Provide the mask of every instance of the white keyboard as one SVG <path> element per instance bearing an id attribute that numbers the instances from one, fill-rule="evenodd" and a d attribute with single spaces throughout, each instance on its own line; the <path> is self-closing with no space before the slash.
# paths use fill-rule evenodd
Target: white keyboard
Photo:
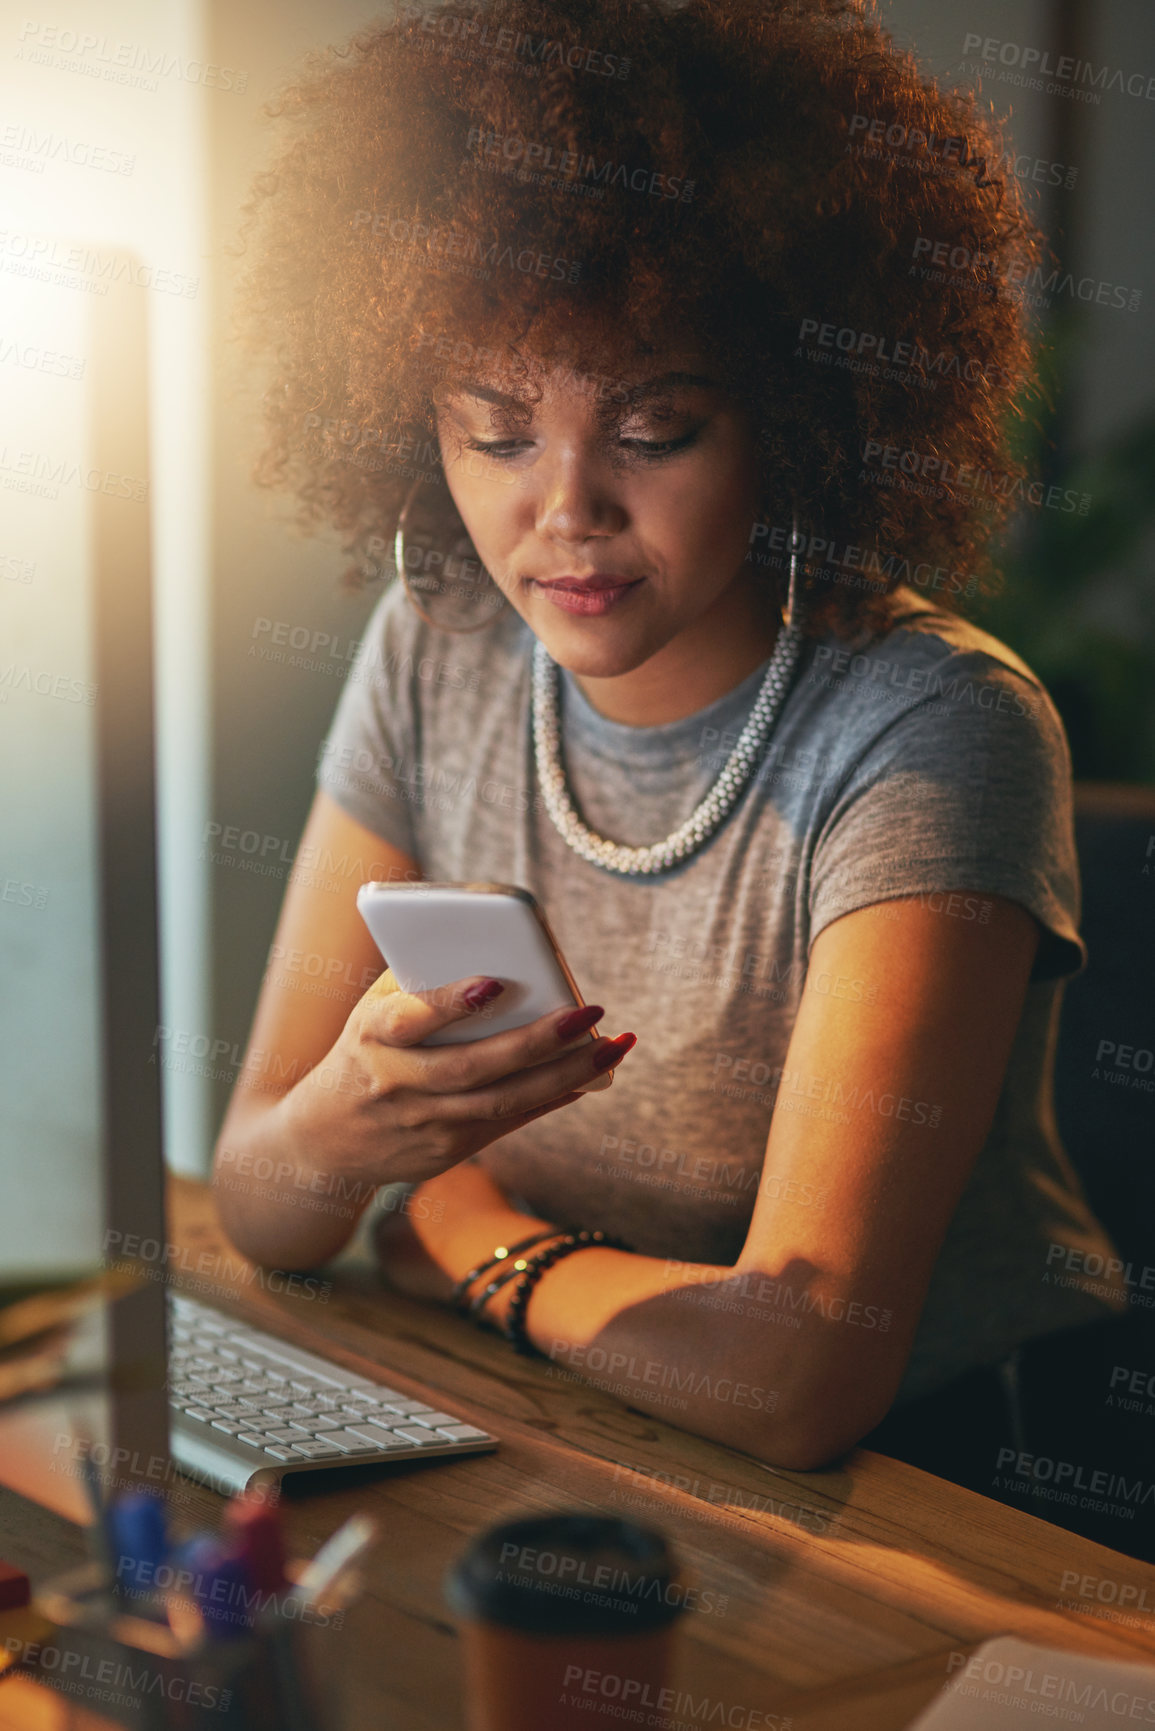
<path id="1" fill-rule="evenodd" d="M 437 1458 L 479 1452 L 497 1447 L 495 1437 L 460 1418 L 241 1323 L 221 1311 L 169 1291 L 169 1391 L 172 1457 L 180 1469 L 229 1495 L 248 1486 L 278 1481 L 285 1473 L 419 1457 Z"/>

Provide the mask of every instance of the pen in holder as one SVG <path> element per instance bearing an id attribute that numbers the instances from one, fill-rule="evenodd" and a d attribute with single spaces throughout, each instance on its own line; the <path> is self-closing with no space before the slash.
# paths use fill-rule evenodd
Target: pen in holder
<path id="1" fill-rule="evenodd" d="M 308 1608 L 315 1627 L 320 1600 L 301 1593 L 300 1586 L 262 1602 L 239 1586 L 217 1594 L 213 1607 L 175 1592 L 110 1592 L 105 1571 L 90 1563 L 52 1581 L 37 1596 L 37 1607 L 56 1626 L 52 1639 L 25 1657 L 68 1695 L 98 1710 L 103 1703 L 132 1731 L 314 1731 L 341 1731 L 335 1664 L 321 1667 L 306 1632 Z M 311 1565 L 300 1563 L 292 1571 L 306 1578 Z"/>

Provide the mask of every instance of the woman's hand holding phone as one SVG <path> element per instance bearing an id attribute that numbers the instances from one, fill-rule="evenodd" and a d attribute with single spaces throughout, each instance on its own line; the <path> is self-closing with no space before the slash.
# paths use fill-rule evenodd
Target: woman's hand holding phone
<path id="1" fill-rule="evenodd" d="M 555 1010 L 515 1029 L 458 1043 L 421 1047 L 431 1034 L 466 1017 L 481 1015 L 501 997 L 502 981 L 474 975 L 420 994 L 401 990 L 388 968 L 356 1004 L 330 1054 L 281 1100 L 282 1129 L 303 1166 L 374 1185 L 428 1180 L 523 1125 L 582 1097 L 576 1090 L 616 1065 L 636 1042 L 633 1033 L 591 1042 L 584 1036 L 605 1013 L 600 1005 Z"/>

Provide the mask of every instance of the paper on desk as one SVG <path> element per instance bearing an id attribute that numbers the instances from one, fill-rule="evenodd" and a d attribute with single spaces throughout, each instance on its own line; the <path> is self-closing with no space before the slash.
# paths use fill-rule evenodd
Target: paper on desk
<path id="1" fill-rule="evenodd" d="M 1155 1725 L 1155 1666 L 1090 1658 L 1083 1655 L 1040 1647 L 1009 1636 L 985 1642 L 969 1658 L 960 1655 L 952 1676 L 930 1708 L 908 1727 L 908 1731 L 1024 1731 L 1025 1726 L 1078 1725 L 1085 1731 L 1105 1731 L 1127 1723 Z"/>

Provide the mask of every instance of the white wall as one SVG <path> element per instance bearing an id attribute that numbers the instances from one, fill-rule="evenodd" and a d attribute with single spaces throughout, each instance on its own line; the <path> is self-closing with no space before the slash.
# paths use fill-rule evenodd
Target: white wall
<path id="1" fill-rule="evenodd" d="M 10 881 L 35 886 L 31 907 L 19 889 L 0 902 L 0 1074 L 3 1090 L 5 1208 L 0 1213 L 0 1268 L 90 1255 L 95 1247 L 98 1133 L 90 737 L 92 710 L 84 704 L 19 689 L 22 666 L 88 681 L 85 604 L 90 495 L 72 473 L 87 469 L 87 314 L 115 246 L 132 249 L 145 266 L 134 289 L 150 334 L 153 540 L 156 581 L 165 1020 L 203 1023 L 207 919 L 204 870 L 197 857 L 206 799 L 207 594 L 206 339 L 209 299 L 204 232 L 205 136 L 210 104 L 230 98 L 204 85 L 199 7 L 193 0 L 60 0 L 44 25 L 12 12 L 0 28 L 0 435 L 7 467 L 0 472 L 0 671 L 16 670 L 0 718 L 4 826 L 0 832 L 0 894 Z M 175 1164 L 197 1165 L 205 1139 L 205 1090 L 200 1077 L 167 1076 L 167 1140 Z M 40 368 L 45 350 L 70 358 L 64 376 Z M 29 469 L 56 470 L 60 478 L 28 491 Z"/>
<path id="2" fill-rule="evenodd" d="M 260 437 L 258 382 L 241 369 L 228 339 L 230 295 L 236 268 L 225 249 L 234 243 L 242 203 L 271 143 L 258 107 L 298 67 L 307 49 L 341 41 L 388 8 L 372 0 L 215 0 L 210 9 L 213 58 L 249 72 L 244 98 L 215 112 L 211 183 L 213 246 L 222 291 L 214 331 L 213 484 L 213 729 L 210 822 L 221 827 L 209 852 L 213 982 L 209 1024 L 200 1024 L 225 1055 L 213 1065 L 214 1115 L 221 1116 L 238 1068 L 285 885 L 310 801 L 317 753 L 349 666 L 344 651 L 358 639 L 379 588 L 351 597 L 338 587 L 344 562 L 334 536 L 304 539 L 290 527 L 291 501 L 259 494 L 248 478 Z M 319 652 L 315 667 L 281 665 L 258 654 L 271 640 L 257 622 L 271 620 L 340 646 L 341 653 Z"/>

